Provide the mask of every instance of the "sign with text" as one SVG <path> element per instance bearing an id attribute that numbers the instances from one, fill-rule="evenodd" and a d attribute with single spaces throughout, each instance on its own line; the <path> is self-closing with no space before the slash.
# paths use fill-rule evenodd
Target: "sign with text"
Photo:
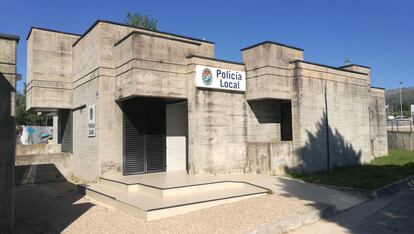
<path id="1" fill-rule="evenodd" d="M 244 71 L 239 71 L 223 69 L 214 67 L 209 67 L 200 65 L 196 65 L 196 86 L 199 87 L 205 88 L 218 89 L 238 91 L 246 91 L 246 76 Z"/>
<path id="2" fill-rule="evenodd" d="M 96 118 L 95 105 L 90 105 L 92 106 L 88 106 L 87 111 L 88 109 L 88 114 L 87 112 L 88 118 L 88 137 L 95 137 L 96 135 L 96 124 L 95 122 Z"/>

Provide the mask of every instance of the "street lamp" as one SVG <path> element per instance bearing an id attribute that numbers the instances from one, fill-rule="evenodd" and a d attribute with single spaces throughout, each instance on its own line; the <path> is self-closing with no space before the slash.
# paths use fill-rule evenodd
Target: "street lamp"
<path id="1" fill-rule="evenodd" d="M 400 86 L 400 119 L 404 118 L 403 117 L 402 104 L 402 92 L 401 91 L 403 82 L 399 82 Z"/>

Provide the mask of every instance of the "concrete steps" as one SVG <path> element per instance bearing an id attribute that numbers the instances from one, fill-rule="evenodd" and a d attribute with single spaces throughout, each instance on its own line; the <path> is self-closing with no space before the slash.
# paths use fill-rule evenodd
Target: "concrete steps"
<path id="1" fill-rule="evenodd" d="M 217 181 L 209 183 L 194 183 L 176 187 L 158 187 L 140 183 L 133 184 L 133 183 L 126 184 L 121 181 L 117 181 L 106 178 L 101 178 L 99 183 L 85 185 L 85 192 L 87 197 L 102 203 L 113 207 L 135 216 L 146 221 L 154 220 L 194 211 L 214 206 L 238 201 L 267 194 L 269 190 L 250 184 L 242 182 L 221 181 Z"/>

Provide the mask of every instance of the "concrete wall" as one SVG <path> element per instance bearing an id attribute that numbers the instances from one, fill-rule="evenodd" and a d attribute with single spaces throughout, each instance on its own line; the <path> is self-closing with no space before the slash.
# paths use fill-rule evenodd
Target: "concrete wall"
<path id="1" fill-rule="evenodd" d="M 124 98 L 132 96 L 151 96 L 187 99 L 186 66 L 186 57 L 193 54 L 197 54 L 197 52 L 200 48 L 201 43 L 194 43 L 186 41 L 180 41 L 139 34 L 133 34 L 116 46 L 116 51 L 117 81 L 118 98 Z"/>
<path id="2" fill-rule="evenodd" d="M 247 78 L 246 87 L 247 85 L 246 96 L 247 100 L 262 99 L 291 99 L 291 84 L 292 86 L 291 71 L 289 68 L 289 62 L 296 60 L 303 60 L 303 50 L 296 48 L 291 48 L 272 42 L 266 42 L 257 45 L 251 48 L 247 48 L 242 50 L 243 61 L 246 66 Z"/>
<path id="3" fill-rule="evenodd" d="M 370 88 L 368 84 L 369 77 L 365 74 L 344 71 L 330 67 L 298 61 L 294 63 L 296 86 L 297 97 L 291 101 L 295 103 L 293 107 L 294 119 L 294 151 L 296 158 L 294 169 L 307 172 L 326 170 L 329 156 L 330 168 L 341 165 L 369 162 L 372 158 L 370 143 L 369 113 L 370 95 Z"/>
<path id="4" fill-rule="evenodd" d="M 374 156 L 377 157 L 388 155 L 388 146 L 387 135 L 386 122 L 385 97 L 385 90 L 381 89 L 371 88 L 370 116 L 371 138 L 371 149 Z"/>
<path id="5" fill-rule="evenodd" d="M 80 36 L 34 28 L 32 28 L 27 41 L 27 85 L 26 92 L 27 98 L 26 105 L 26 109 L 47 108 L 72 108 L 72 45 Z"/>
<path id="6" fill-rule="evenodd" d="M 73 106 L 88 105 L 96 104 L 97 118 L 96 122 L 97 132 L 96 138 L 87 138 L 87 125 L 85 113 L 80 110 L 74 112 L 74 149 L 71 161 L 74 177 L 86 181 L 96 181 L 100 175 L 107 173 L 122 174 L 122 112 L 116 100 L 136 95 L 143 96 L 168 97 L 167 93 L 171 93 L 170 97 L 186 99 L 185 75 L 177 75 L 183 71 L 183 62 L 187 56 L 193 54 L 214 55 L 214 46 L 209 43 L 198 43 L 197 50 L 188 48 L 193 47 L 195 42 L 190 46 L 180 40 L 164 39 L 147 35 L 132 34 L 126 37 L 130 32 L 135 31 L 148 33 L 147 31 L 125 26 L 103 22 L 99 22 L 82 38 L 73 47 Z M 152 32 L 150 34 L 177 39 L 178 37 Z M 126 39 L 115 46 L 122 38 Z"/>
<path id="7" fill-rule="evenodd" d="M 1 134 L 0 141 L 0 233 L 12 233 L 13 229 L 14 199 L 14 170 L 15 154 L 16 134 L 15 109 L 15 98 L 16 76 L 16 65 L 17 61 L 16 56 L 16 50 L 19 39 L 17 36 L 7 35 L 0 34 L 0 130 Z"/>
<path id="8" fill-rule="evenodd" d="M 277 175 L 282 175 L 286 173 L 290 165 L 292 165 L 292 141 L 281 141 L 279 142 L 273 142 L 269 143 L 263 142 L 247 142 L 247 151 L 246 168 L 246 172 L 251 173 L 259 173 Z"/>
<path id="9" fill-rule="evenodd" d="M 223 91 L 208 89 L 200 89 L 195 87 L 195 65 L 197 64 L 216 67 L 233 70 L 245 70 L 243 65 L 227 63 L 193 57 L 188 62 L 188 109 L 189 133 L 189 172 L 195 174 L 210 174 L 236 172 L 243 172 L 245 167 L 246 157 L 246 114 L 247 104 L 244 92 Z"/>
<path id="10" fill-rule="evenodd" d="M 15 184 L 25 184 L 46 183 L 51 182 L 70 181 L 72 173 L 70 166 L 70 153 L 52 153 L 48 154 L 42 153 L 44 154 L 38 154 L 16 155 L 15 168 Z"/>
<path id="11" fill-rule="evenodd" d="M 71 76 L 72 107 L 95 105 L 97 113 L 96 126 L 96 137 L 87 137 L 88 129 L 85 109 L 78 109 L 73 112 L 74 126 L 74 145 L 71 165 L 74 177 L 82 181 L 96 181 L 100 175 L 108 173 L 122 174 L 122 101 L 137 96 L 155 97 L 188 102 L 188 169 L 191 174 L 210 174 L 239 172 L 270 173 L 281 174 L 288 168 L 310 172 L 326 169 L 328 154 L 331 159 L 331 166 L 370 161 L 374 155 L 386 154 L 383 126 L 383 95 L 370 87 L 370 68 L 357 65 L 337 68 L 303 61 L 303 50 L 273 42 L 264 42 L 242 50 L 243 64 L 214 59 L 214 44 L 200 40 L 125 26 L 99 20 L 87 33 L 73 43 L 71 54 L 72 69 Z M 247 72 L 247 92 L 238 92 L 195 88 L 195 68 L 197 64 Z M 286 103 L 291 104 L 293 141 L 282 141 L 282 113 Z M 34 35 L 31 48 L 47 48 L 35 39 Z M 30 61 L 37 61 L 42 53 L 30 53 Z"/>
<path id="12" fill-rule="evenodd" d="M 414 133 L 410 132 L 401 132 L 389 131 L 387 132 L 388 144 L 388 148 L 390 149 L 394 149 L 409 150 L 414 151 Z"/>
<path id="13" fill-rule="evenodd" d="M 35 144 L 33 145 L 17 145 L 16 148 L 16 155 L 22 155 L 39 154 L 61 153 L 61 145 L 59 144 Z"/>

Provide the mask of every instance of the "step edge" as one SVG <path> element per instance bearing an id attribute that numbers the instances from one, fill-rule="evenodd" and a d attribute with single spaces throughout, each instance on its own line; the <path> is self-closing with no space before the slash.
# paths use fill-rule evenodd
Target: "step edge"
<path id="1" fill-rule="evenodd" d="M 255 192 L 257 193 L 241 194 L 243 195 L 230 196 L 222 198 L 212 199 L 200 201 L 188 203 L 177 205 L 163 207 L 151 209 L 148 209 L 147 212 L 156 211 L 162 210 L 175 208 L 185 206 L 189 206 L 197 204 L 206 203 L 211 202 L 224 200 L 236 198 L 251 196 L 263 194 L 264 195 L 269 194 L 266 192 Z"/>
<path id="2" fill-rule="evenodd" d="M 115 197 L 108 195 L 98 191 L 95 189 L 89 187 L 85 187 L 86 190 L 91 190 L 91 191 L 107 197 L 119 202 L 141 210 L 147 212 L 156 211 L 158 210 L 169 209 L 184 206 L 198 204 L 208 202 L 218 201 L 223 200 L 241 197 L 257 195 L 261 194 L 265 195 L 270 193 L 267 191 L 258 192 L 245 194 L 232 196 L 228 196 L 221 198 L 211 199 L 182 204 L 169 206 L 151 209 L 145 209 L 137 207 L 134 205 L 127 203 L 124 201 L 120 200 Z M 114 189 L 109 189 L 112 190 Z"/>
<path id="3" fill-rule="evenodd" d="M 227 180 L 217 181 L 213 182 L 199 183 L 188 185 L 177 186 L 171 187 L 165 187 L 163 188 L 152 185 L 147 184 L 143 183 L 128 183 L 120 181 L 115 181 L 117 180 L 101 177 L 100 179 L 106 180 L 111 182 L 123 184 L 128 186 L 137 185 L 145 186 L 150 187 L 156 189 L 162 190 L 166 190 L 182 188 L 197 186 L 213 184 L 224 183 L 241 183 L 249 185 L 260 188 L 266 190 L 270 193 L 271 193 L 271 190 L 267 188 L 254 184 L 250 183 L 250 182 L 234 180 Z"/>

